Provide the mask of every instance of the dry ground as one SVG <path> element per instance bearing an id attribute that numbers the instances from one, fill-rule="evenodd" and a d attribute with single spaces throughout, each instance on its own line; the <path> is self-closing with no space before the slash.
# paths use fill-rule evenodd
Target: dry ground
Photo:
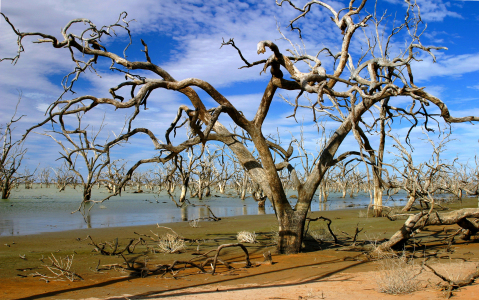
<path id="1" fill-rule="evenodd" d="M 127 260 L 135 259 L 137 269 L 143 265 L 150 269 L 160 264 L 169 264 L 176 260 L 189 260 L 198 256 L 192 255 L 199 249 L 202 254 L 220 245 L 235 242 L 235 233 L 242 230 L 256 231 L 260 243 L 247 245 L 253 264 L 252 268 L 244 268 L 244 256 L 240 249 L 228 248 L 221 254 L 221 258 L 231 263 L 234 269 L 229 270 L 220 264 L 215 275 L 198 273 L 196 269 L 188 268 L 173 274 L 157 272 L 146 277 L 131 276 L 131 272 L 111 265 L 123 263 L 123 258 L 116 256 L 106 256 L 98 253 L 85 237 L 89 235 L 97 242 L 118 240 L 119 248 L 124 247 L 129 239 L 141 237 L 136 233 L 148 235 L 165 233 L 167 229 L 150 226 L 80 230 L 27 236 L 0 237 L 0 299 L 156 299 L 160 298 L 177 299 L 282 299 L 440 299 L 444 297 L 439 287 L 441 281 L 429 271 L 424 271 L 418 276 L 419 291 L 399 297 L 378 292 L 377 280 L 380 276 L 381 262 L 370 259 L 360 252 L 339 251 L 341 247 L 328 242 L 322 244 L 312 241 L 306 244 L 305 253 L 286 256 L 273 254 L 273 264 L 263 264 L 263 252 L 274 249 L 271 239 L 271 232 L 275 227 L 274 216 L 245 216 L 224 219 L 219 222 L 202 222 L 199 228 L 191 228 L 186 222 L 167 225 L 186 238 L 196 240 L 188 243 L 185 251 L 180 254 L 153 253 L 140 244 L 133 254 L 124 255 Z M 479 263 L 479 243 L 475 241 L 465 242 L 458 240 L 448 248 L 443 239 L 457 230 L 457 226 L 431 227 L 421 233 L 409 247 L 406 255 L 415 255 L 415 264 L 419 267 L 425 258 L 442 272 L 470 273 Z M 333 230 L 337 233 L 342 246 L 348 246 L 357 223 L 363 229 L 358 238 L 372 243 L 388 237 L 399 228 L 403 221 L 390 221 L 385 218 L 359 218 L 358 210 L 343 211 L 315 212 L 314 216 L 322 215 L 333 220 Z M 85 280 L 70 282 L 31 276 L 36 272 L 50 276 L 52 275 L 43 265 L 49 265 L 48 257 L 53 255 L 58 258 L 74 254 L 72 269 Z M 455 291 L 453 299 L 479 299 L 479 285 L 475 284 Z M 320 228 L 320 224 L 312 224 L 310 231 Z M 446 264 L 444 268 L 437 264 Z"/>

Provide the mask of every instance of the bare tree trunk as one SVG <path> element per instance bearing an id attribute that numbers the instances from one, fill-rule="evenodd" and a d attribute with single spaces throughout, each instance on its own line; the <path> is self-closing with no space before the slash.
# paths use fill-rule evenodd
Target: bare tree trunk
<path id="1" fill-rule="evenodd" d="M 415 232 L 417 230 L 429 225 L 448 225 L 457 224 L 463 228 L 465 232 L 465 239 L 469 239 L 470 235 L 476 234 L 479 230 L 479 226 L 466 219 L 469 218 L 479 218 L 479 209 L 473 208 L 467 208 L 445 213 L 434 213 L 429 215 L 425 212 L 421 212 L 408 218 L 403 226 L 387 241 L 381 244 L 375 251 L 383 251 L 391 249 L 393 247 L 404 244 Z"/>
<path id="2" fill-rule="evenodd" d="M 241 183 L 241 194 L 240 198 L 241 200 L 245 200 L 246 196 L 247 187 L 247 183 L 248 179 L 246 173 L 245 173 Z"/>
<path id="3" fill-rule="evenodd" d="M 179 201 L 180 203 L 184 203 L 185 201 L 188 187 L 187 184 L 183 184 L 181 188 L 181 191 Z"/>
<path id="4" fill-rule="evenodd" d="M 401 211 L 406 212 L 406 211 L 410 211 L 416 199 L 416 197 L 412 195 L 411 194 L 408 201 Z"/>
<path id="5" fill-rule="evenodd" d="M 290 216 L 285 214 L 278 218 L 280 223 L 279 229 L 280 235 L 278 247 L 282 254 L 290 254 L 299 253 L 301 250 L 302 240 L 302 236 L 303 236 L 306 217 L 306 214 L 301 216 L 293 212 Z"/>
<path id="6" fill-rule="evenodd" d="M 204 191 L 205 197 L 209 197 L 211 195 L 211 191 L 209 186 L 206 186 L 204 190 L 205 192 Z"/>
<path id="7" fill-rule="evenodd" d="M 380 217 L 382 216 L 383 206 L 382 200 L 383 196 L 383 191 L 379 186 L 375 184 L 374 189 L 374 216 L 376 217 Z"/>
<path id="8" fill-rule="evenodd" d="M 2 198 L 0 199 L 8 199 L 10 197 L 10 193 L 13 186 L 9 184 L 7 180 L 5 180 L 5 181 L 2 188 Z"/>

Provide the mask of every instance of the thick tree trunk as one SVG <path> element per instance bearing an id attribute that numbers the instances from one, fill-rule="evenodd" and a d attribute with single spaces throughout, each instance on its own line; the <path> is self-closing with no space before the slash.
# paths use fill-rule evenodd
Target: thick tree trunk
<path id="1" fill-rule="evenodd" d="M 181 188 L 181 192 L 180 194 L 179 201 L 180 203 L 184 203 L 185 202 L 188 186 L 184 184 L 183 184 Z"/>
<path id="2" fill-rule="evenodd" d="M 91 198 L 91 188 L 84 188 L 83 197 L 83 201 L 85 202 L 90 200 Z"/>
<path id="3" fill-rule="evenodd" d="M 279 223 L 279 239 L 277 247 L 278 253 L 283 254 L 293 254 L 301 252 L 302 238 L 303 236 L 306 217 L 305 213 L 301 215 L 297 213 L 292 213 L 290 214 L 286 214 L 278 215 Z"/>
<path id="4" fill-rule="evenodd" d="M 327 202 L 329 193 L 328 192 L 327 190 L 326 192 L 326 187 L 322 186 L 324 187 L 321 187 L 322 197 L 322 202 Z"/>
<path id="5" fill-rule="evenodd" d="M 209 197 L 211 195 L 211 191 L 209 186 L 206 186 L 204 190 L 204 193 L 205 197 Z"/>
<path id="6" fill-rule="evenodd" d="M 376 217 L 380 217 L 382 216 L 383 206 L 382 200 L 383 196 L 383 191 L 380 187 L 376 186 L 374 188 L 374 216 Z"/>
<path id="7" fill-rule="evenodd" d="M 7 182 L 3 185 L 2 194 L 2 198 L 0 199 L 8 199 L 10 197 L 11 187 Z"/>
<path id="8" fill-rule="evenodd" d="M 218 188 L 220 193 L 223 194 L 225 193 L 226 183 L 218 183 Z"/>
<path id="9" fill-rule="evenodd" d="M 264 211 L 265 209 L 265 203 L 267 198 L 266 198 L 264 199 L 263 199 L 259 201 L 258 202 L 258 209 Z"/>

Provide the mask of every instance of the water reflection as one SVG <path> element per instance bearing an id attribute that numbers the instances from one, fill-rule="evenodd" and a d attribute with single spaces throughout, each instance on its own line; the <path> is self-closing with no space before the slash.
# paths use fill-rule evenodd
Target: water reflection
<path id="1" fill-rule="evenodd" d="M 186 221 L 193 219 L 210 217 L 208 207 L 202 206 L 177 208 L 176 206 L 166 194 L 158 196 L 152 193 L 133 194 L 129 191 L 123 192 L 121 197 L 115 197 L 99 205 L 95 205 L 85 217 L 80 213 L 70 214 L 77 209 L 82 197 L 81 190 L 68 189 L 62 193 L 58 193 L 55 188 L 46 188 L 40 189 L 35 187 L 34 189 L 14 191 L 13 199 L 5 201 L 0 201 L 0 235 L 19 235 L 75 229 L 142 225 L 160 223 Z M 221 195 L 213 192 L 217 197 L 205 197 L 201 202 L 196 199 L 190 199 L 192 204 L 201 205 L 208 205 L 217 217 L 222 217 L 253 214 L 270 214 L 274 213 L 270 200 L 266 200 L 267 205 L 261 207 L 253 198 L 249 197 L 244 200 Z M 312 211 L 322 211 L 346 208 L 353 203 L 355 208 L 368 205 L 369 201 L 369 195 L 363 194 L 356 195 L 354 199 L 348 198 L 342 199 L 340 193 L 330 193 L 327 202 L 318 203 L 316 195 L 311 207 Z M 106 196 L 106 192 L 96 189 L 93 193 L 93 199 L 100 199 Z M 394 198 L 398 199 L 405 198 L 406 195 L 397 194 Z M 295 200 L 291 199 L 291 205 L 296 205 Z M 90 206 L 84 208 L 89 211 Z M 385 196 L 385 206 L 387 201 Z"/>
<path id="2" fill-rule="evenodd" d="M 88 212 L 86 216 L 85 215 L 85 220 L 87 224 L 87 228 L 89 229 L 92 228 L 91 221 L 91 213 Z"/>
<path id="3" fill-rule="evenodd" d="M 328 209 L 329 207 L 329 203 L 327 202 L 319 202 L 319 207 L 318 211 L 326 211 L 330 209 Z"/>
<path id="4" fill-rule="evenodd" d="M 186 205 L 182 207 L 181 208 L 181 217 L 182 221 L 188 221 L 188 206 Z"/>

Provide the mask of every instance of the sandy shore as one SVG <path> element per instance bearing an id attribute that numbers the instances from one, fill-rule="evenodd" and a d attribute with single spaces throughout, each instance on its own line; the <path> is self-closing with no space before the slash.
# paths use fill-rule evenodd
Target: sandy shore
<path id="1" fill-rule="evenodd" d="M 273 264 L 263 264 L 263 252 L 275 250 L 270 235 L 277 227 L 274 215 L 260 216 L 245 216 L 225 218 L 218 222 L 202 222 L 198 228 L 191 228 L 187 222 L 164 224 L 188 240 L 186 250 L 180 254 L 153 253 L 149 247 L 139 245 L 132 254 L 125 254 L 126 259 L 151 269 L 155 266 L 171 263 L 176 260 L 191 260 L 196 252 L 204 253 L 221 245 L 236 242 L 236 233 L 241 230 L 254 231 L 258 236 L 259 244 L 246 244 L 254 267 L 244 269 L 244 256 L 238 248 L 230 248 L 220 254 L 223 259 L 231 263 L 233 271 L 219 265 L 216 275 L 200 274 L 194 269 L 181 270 L 177 273 L 153 274 L 144 278 L 134 276 L 120 267 L 124 261 L 122 257 L 102 255 L 95 250 L 87 236 L 91 236 L 95 243 L 110 242 L 113 246 L 118 238 L 118 248 L 125 247 L 131 239 L 154 237 L 153 233 L 161 235 L 171 231 L 155 225 L 76 230 L 23 236 L 0 237 L 0 299 L 156 299 L 160 298 L 187 299 L 362 299 L 374 297 L 381 299 L 415 298 L 420 299 L 439 299 L 443 296 L 429 274 L 421 282 L 421 289 L 412 296 L 391 296 L 379 292 L 376 284 L 378 262 L 369 260 L 359 252 L 341 251 L 329 244 L 306 245 L 305 253 L 287 256 L 273 255 Z M 404 221 L 390 221 L 384 218 L 359 218 L 359 210 L 316 212 L 311 216 L 316 217 L 321 215 L 331 219 L 334 230 L 347 246 L 348 236 L 353 234 L 357 225 L 364 229 L 359 236 L 360 240 L 381 240 L 388 237 L 399 228 Z M 450 252 L 438 247 L 436 257 L 442 257 L 433 263 L 455 263 L 458 258 L 466 258 L 474 267 L 479 261 L 479 247 L 477 243 L 458 242 Z M 70 282 L 32 275 L 37 273 L 52 277 L 46 266 L 51 265 L 49 257 L 62 258 L 74 254 L 72 269 L 85 280 Z M 471 293 L 479 294 L 478 285 L 472 285 L 455 293 L 456 299 L 474 299 Z M 447 228 L 432 228 L 424 232 L 424 236 L 434 234 L 446 234 L 458 227 L 451 226 Z M 321 228 L 322 224 L 312 224 L 310 230 Z M 150 241 L 150 247 L 155 245 Z"/>

